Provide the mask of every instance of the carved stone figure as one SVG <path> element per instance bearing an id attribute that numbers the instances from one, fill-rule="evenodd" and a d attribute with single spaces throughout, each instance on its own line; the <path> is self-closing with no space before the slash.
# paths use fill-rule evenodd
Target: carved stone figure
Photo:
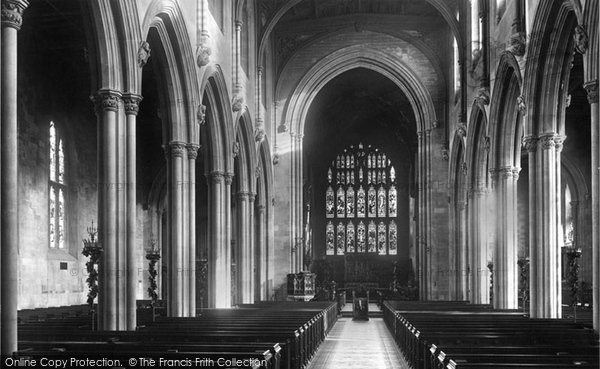
<path id="1" fill-rule="evenodd" d="M 138 50 L 137 59 L 138 65 L 141 69 L 142 68 L 146 65 L 151 54 L 150 47 L 149 43 L 146 41 L 142 41 Z"/>
<path id="2" fill-rule="evenodd" d="M 589 38 L 585 29 L 582 25 L 577 25 L 574 30 L 574 34 L 575 48 L 578 53 L 583 54 L 587 51 L 589 43 Z"/>

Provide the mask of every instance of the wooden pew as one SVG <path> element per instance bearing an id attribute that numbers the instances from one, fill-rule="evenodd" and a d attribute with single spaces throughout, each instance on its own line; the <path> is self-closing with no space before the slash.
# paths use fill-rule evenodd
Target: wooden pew
<path id="1" fill-rule="evenodd" d="M 384 319 L 400 348 L 412 365 L 417 368 L 465 368 L 488 367 L 517 368 L 515 367 L 540 368 L 555 367 L 559 368 L 584 367 L 598 367 L 598 336 L 591 330 L 580 324 L 575 324 L 561 320 L 539 319 L 530 319 L 515 311 L 492 310 L 489 306 L 473 305 L 463 302 L 391 302 L 385 301 L 383 308 Z"/>

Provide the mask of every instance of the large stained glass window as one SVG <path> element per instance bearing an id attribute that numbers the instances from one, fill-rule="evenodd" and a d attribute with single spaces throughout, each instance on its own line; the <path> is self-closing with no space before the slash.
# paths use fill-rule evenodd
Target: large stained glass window
<path id="1" fill-rule="evenodd" d="M 347 253 L 372 253 L 382 255 L 396 255 L 398 246 L 397 241 L 397 227 L 395 219 L 398 215 L 398 204 L 396 183 L 397 175 L 395 169 L 387 155 L 371 145 L 365 146 L 361 143 L 356 146 L 352 145 L 336 156 L 327 169 L 327 178 L 328 184 L 325 196 L 326 218 L 332 219 L 326 224 L 326 255 L 343 255 Z M 358 218 L 355 223 L 353 218 Z"/>
<path id="2" fill-rule="evenodd" d="M 65 192 L 66 188 L 65 175 L 65 157 L 63 140 L 54 122 L 50 122 L 49 127 L 49 223 L 49 247 L 54 248 L 61 249 L 65 248 L 65 237 L 66 233 L 65 226 L 65 215 L 66 211 L 65 204 Z"/>

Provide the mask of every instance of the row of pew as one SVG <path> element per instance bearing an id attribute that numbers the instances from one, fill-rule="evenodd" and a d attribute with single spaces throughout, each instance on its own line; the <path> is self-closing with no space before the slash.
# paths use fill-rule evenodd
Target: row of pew
<path id="1" fill-rule="evenodd" d="M 263 302 L 254 304 L 241 305 L 231 309 L 205 309 L 196 317 L 159 317 L 152 321 L 139 322 L 136 331 L 92 331 L 89 317 L 77 316 L 59 317 L 42 320 L 22 320 L 18 327 L 18 350 L 14 354 L 14 360 L 39 360 L 45 358 L 116 359 L 115 366 L 130 366 L 129 360 L 134 359 L 138 365 L 150 366 L 149 361 L 143 363 L 145 359 L 154 360 L 154 366 L 201 366 L 207 368 L 240 367 L 272 369 L 301 369 L 306 365 L 337 319 L 337 306 L 335 302 Z"/>
<path id="2" fill-rule="evenodd" d="M 599 368 L 599 344 L 598 335 L 591 329 L 583 325 L 556 319 L 531 319 L 516 310 L 503 310 L 493 309 L 486 305 L 476 305 L 461 301 L 428 302 L 406 301 L 385 301 L 382 308 L 385 322 L 401 350 L 413 368 L 419 369 L 496 368 L 508 369 L 523 368 L 551 368 L 555 369 L 570 368 Z"/>

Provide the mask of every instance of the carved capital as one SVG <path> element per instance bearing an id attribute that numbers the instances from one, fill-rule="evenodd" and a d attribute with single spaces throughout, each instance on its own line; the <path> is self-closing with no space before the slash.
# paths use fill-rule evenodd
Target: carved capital
<path id="1" fill-rule="evenodd" d="M 224 173 L 223 177 L 226 185 L 230 186 L 232 184 L 233 178 L 233 173 Z"/>
<path id="2" fill-rule="evenodd" d="M 209 64 L 210 62 L 210 58 L 212 51 L 210 47 L 205 43 L 207 42 L 203 42 L 197 46 L 197 63 L 198 67 L 203 67 Z"/>
<path id="3" fill-rule="evenodd" d="M 523 137 L 522 143 L 522 147 L 524 148 L 529 152 L 535 152 L 537 148 L 537 145 L 539 140 L 537 137 L 533 136 L 525 136 L 527 137 Z"/>
<path id="4" fill-rule="evenodd" d="M 186 149 L 186 145 L 184 143 L 176 141 L 172 141 L 167 144 L 168 145 L 163 145 L 163 149 L 167 160 L 170 158 L 175 158 L 180 157 L 182 158 Z"/>
<path id="5" fill-rule="evenodd" d="M 417 134 L 418 138 L 424 137 L 423 136 L 423 131 L 419 130 L 418 132 L 417 130 Z"/>
<path id="6" fill-rule="evenodd" d="M 121 95 L 119 92 L 110 90 L 102 90 L 97 92 L 97 94 L 91 97 L 91 99 L 95 106 L 95 110 L 98 115 L 105 111 L 118 111 L 119 105 L 121 101 Z"/>
<path id="7" fill-rule="evenodd" d="M 198 155 L 198 151 L 200 147 L 199 145 L 195 144 L 190 144 L 186 145 L 188 159 L 192 160 L 196 160 Z"/>
<path id="8" fill-rule="evenodd" d="M 525 100 L 525 98 L 523 95 L 519 95 L 516 100 L 517 104 L 517 108 L 519 112 L 523 115 L 526 115 L 527 111 Z"/>
<path id="9" fill-rule="evenodd" d="M 556 151 L 560 153 L 562 151 L 564 144 L 564 140 L 565 142 L 566 138 L 567 137 L 563 136 L 556 135 L 554 138 Z"/>
<path id="10" fill-rule="evenodd" d="M 440 123 L 437 119 L 432 121 L 432 126 L 434 129 L 439 127 Z"/>
<path id="11" fill-rule="evenodd" d="M 264 205 L 257 205 L 256 208 L 258 212 L 262 213 L 266 211 L 266 206 Z"/>
<path id="12" fill-rule="evenodd" d="M 25 10 L 29 6 L 29 1 L 25 0 L 2 0 L 1 5 L 1 22 L 2 28 L 7 27 L 13 28 L 17 30 L 21 29 L 22 23 L 22 17 Z"/>
<path id="13" fill-rule="evenodd" d="M 497 175 L 499 179 L 509 179 L 513 178 L 517 180 L 519 176 L 520 168 L 516 167 L 502 167 L 504 168 L 497 169 Z"/>
<path id="14" fill-rule="evenodd" d="M 524 56 L 526 49 L 526 37 L 523 32 L 519 32 L 510 36 L 507 45 L 506 50 L 513 54 L 515 56 L 520 57 Z"/>
<path id="15" fill-rule="evenodd" d="M 236 193 L 238 200 L 243 201 L 248 201 L 250 196 L 250 192 L 248 191 L 240 191 Z"/>
<path id="16" fill-rule="evenodd" d="M 205 175 L 207 179 L 207 180 L 214 185 L 216 185 L 222 183 L 224 179 L 224 173 L 219 171 L 213 171 Z"/>
<path id="17" fill-rule="evenodd" d="M 137 115 L 139 111 L 139 105 L 143 98 L 141 96 L 133 94 L 123 95 L 124 108 L 127 115 Z"/>
<path id="18" fill-rule="evenodd" d="M 555 148 L 555 135 L 547 135 L 539 138 L 541 139 L 540 140 L 541 146 L 543 150 L 547 150 Z"/>
<path id="19" fill-rule="evenodd" d="M 460 211 L 465 210 L 466 206 L 466 202 L 462 201 L 458 201 L 457 203 L 456 201 L 456 208 Z"/>
<path id="20" fill-rule="evenodd" d="M 587 51 L 589 44 L 589 38 L 586 30 L 583 25 L 577 25 L 574 30 L 574 34 L 573 37 L 575 44 L 575 48 L 578 53 L 583 54 Z"/>
<path id="21" fill-rule="evenodd" d="M 241 95 L 237 95 L 233 97 L 232 102 L 232 110 L 233 112 L 237 112 L 241 111 L 244 103 L 244 99 Z"/>
<path id="22" fill-rule="evenodd" d="M 146 65 L 151 54 L 150 45 L 147 41 L 141 41 L 140 44 L 138 51 L 137 57 L 137 61 L 139 68 L 142 68 Z"/>
<path id="23" fill-rule="evenodd" d="M 595 81 L 589 81 L 585 83 L 584 83 L 583 87 L 584 87 L 587 93 L 588 97 L 588 102 L 591 104 L 598 103 L 599 99 L 598 98 L 598 80 L 593 80 Z"/>

